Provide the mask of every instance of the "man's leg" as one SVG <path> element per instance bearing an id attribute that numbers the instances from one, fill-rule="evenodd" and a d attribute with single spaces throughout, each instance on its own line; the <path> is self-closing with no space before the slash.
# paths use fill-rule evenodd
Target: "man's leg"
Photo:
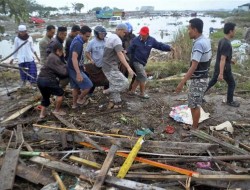
<path id="1" fill-rule="evenodd" d="M 61 107 L 63 99 L 63 96 L 57 96 L 56 101 L 55 112 L 60 112 L 61 111 Z"/>
<path id="2" fill-rule="evenodd" d="M 36 84 L 37 80 L 37 69 L 36 65 L 34 61 L 30 61 L 32 62 L 28 62 L 29 71 L 28 72 L 30 76 L 28 76 L 28 79 L 31 84 Z"/>
<path id="3" fill-rule="evenodd" d="M 131 86 L 131 90 L 130 91 L 134 93 L 135 93 L 136 90 L 140 83 L 140 82 L 135 79 Z"/>
<path id="4" fill-rule="evenodd" d="M 143 96 L 145 95 L 145 87 L 146 83 L 144 82 L 140 82 L 140 95 Z"/>
<path id="5" fill-rule="evenodd" d="M 218 79 L 219 73 L 215 72 L 214 73 L 212 78 L 209 82 L 207 88 L 205 92 L 206 92 L 212 87 L 216 84 Z"/>
<path id="6" fill-rule="evenodd" d="M 77 105 L 77 102 L 79 89 L 75 89 L 75 87 L 72 91 L 73 100 L 73 104 L 72 106 L 74 109 Z"/>
<path id="7" fill-rule="evenodd" d="M 200 107 L 195 107 L 197 108 L 191 108 L 191 111 L 193 123 L 193 128 L 195 129 L 199 128 L 198 127 L 200 116 Z"/>

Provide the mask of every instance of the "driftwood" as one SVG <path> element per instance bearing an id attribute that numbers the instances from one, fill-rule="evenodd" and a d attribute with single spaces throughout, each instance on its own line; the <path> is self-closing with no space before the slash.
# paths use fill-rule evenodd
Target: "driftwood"
<path id="1" fill-rule="evenodd" d="M 83 138 L 86 142 L 88 142 L 98 149 L 99 151 L 104 152 L 102 148 L 94 141 L 91 139 L 86 135 L 82 133 L 80 133 L 76 134 Z M 70 123 L 62 117 L 56 114 L 53 114 L 55 117 L 65 125 L 70 128 L 74 129 L 78 129 L 71 123 Z"/>
<path id="2" fill-rule="evenodd" d="M 218 144 L 224 148 L 234 153 L 246 155 L 249 155 L 250 153 L 242 149 L 236 147 L 228 143 L 224 142 L 223 142 L 219 139 L 207 134 L 207 133 L 204 132 L 199 130 L 193 131 L 195 130 L 191 130 L 190 132 L 191 134 L 196 136 L 200 138 L 205 140 L 214 142 Z"/>
<path id="3" fill-rule="evenodd" d="M 113 163 L 114 158 L 119 147 L 118 145 L 112 145 L 109 151 L 108 152 L 107 156 L 98 175 L 96 178 L 96 180 L 92 189 L 93 190 L 97 190 L 101 189 L 101 187 L 103 183 L 105 180 L 107 174 L 110 168 L 112 163 Z"/>
<path id="4" fill-rule="evenodd" d="M 12 189 L 14 184 L 14 180 L 15 178 L 17 165 L 20 151 L 20 149 L 15 149 L 11 150 L 7 150 L 4 158 L 0 173 L 0 188 L 1 190 L 5 190 Z"/>

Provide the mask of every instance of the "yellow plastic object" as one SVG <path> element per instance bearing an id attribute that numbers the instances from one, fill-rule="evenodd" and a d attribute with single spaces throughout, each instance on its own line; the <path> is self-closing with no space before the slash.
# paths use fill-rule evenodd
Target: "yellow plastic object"
<path id="1" fill-rule="evenodd" d="M 101 169 L 102 166 L 99 164 L 88 160 L 84 159 L 74 156 L 70 156 L 69 159 L 71 160 L 79 163 L 82 164 L 93 167 L 94 168 Z"/>
<path id="2" fill-rule="evenodd" d="M 118 173 L 117 177 L 120 178 L 124 178 L 126 175 L 128 171 L 133 163 L 134 160 L 144 141 L 143 138 L 145 136 L 141 136 L 143 137 L 140 137 L 129 154 L 125 161 L 121 167 Z"/>

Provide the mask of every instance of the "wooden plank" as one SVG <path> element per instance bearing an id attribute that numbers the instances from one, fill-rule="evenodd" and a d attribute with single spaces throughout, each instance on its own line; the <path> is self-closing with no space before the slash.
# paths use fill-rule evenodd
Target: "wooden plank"
<path id="1" fill-rule="evenodd" d="M 49 168 L 76 176 L 80 176 L 86 180 L 92 181 L 95 180 L 95 173 L 88 170 L 67 164 L 56 161 L 51 161 L 47 159 L 40 157 L 34 157 L 30 159 L 32 162 L 37 163 Z M 111 176 L 107 176 L 105 180 L 106 183 L 110 185 L 115 186 L 121 189 L 130 190 L 134 189 L 141 190 L 165 190 L 151 185 L 147 185 L 142 183 L 136 182 L 130 180 L 120 179 Z M 142 187 L 142 189 L 139 189 L 135 187 Z"/>
<path id="2" fill-rule="evenodd" d="M 200 138 L 205 140 L 214 142 L 218 144 L 224 148 L 230 151 L 231 152 L 239 154 L 248 155 L 249 155 L 249 152 L 245 151 L 245 150 L 238 148 L 228 143 L 224 142 L 219 139 L 212 136 L 202 131 L 198 130 L 191 130 L 190 133 Z"/>
<path id="3" fill-rule="evenodd" d="M 20 150 L 21 149 L 15 149 L 11 150 L 7 150 L 4 158 L 2 168 L 1 166 L 0 177 L 0 189 L 3 190 L 11 189 L 13 188 L 16 171 L 18 161 Z"/>
<path id="4" fill-rule="evenodd" d="M 22 129 L 22 125 L 18 124 L 20 125 L 17 125 L 16 140 L 18 146 L 20 146 L 23 142 L 24 141 Z"/>
<path id="5" fill-rule="evenodd" d="M 134 190 L 165 190 L 164 188 L 156 187 L 152 185 L 149 185 L 132 181 L 124 179 L 120 179 L 109 176 L 107 176 L 105 182 L 105 183 L 119 188 L 119 189 Z"/>
<path id="6" fill-rule="evenodd" d="M 92 190 L 100 190 L 103 183 L 104 182 L 109 169 L 110 169 L 111 165 L 112 164 L 117 151 L 119 147 L 118 145 L 112 145 L 110 149 L 111 150 L 109 150 L 104 162 L 103 163 L 102 167 L 97 177 L 93 187 Z"/>
<path id="7" fill-rule="evenodd" d="M 47 173 L 42 170 L 41 172 L 41 170 L 34 167 L 31 167 L 33 168 L 24 165 L 20 163 L 17 165 L 16 174 L 16 175 L 22 178 L 35 184 L 39 184 L 44 185 L 44 186 L 54 182 L 53 178 L 50 177 Z M 0 159 L 0 166 L 2 165 L 3 161 L 3 159 Z"/>
<path id="8" fill-rule="evenodd" d="M 250 175 L 204 175 L 200 174 L 199 177 L 192 177 L 192 181 L 203 181 L 210 180 L 231 181 L 249 181 L 250 179 Z M 150 175 L 132 174 L 127 174 L 126 178 L 128 179 L 132 179 L 151 180 L 186 180 L 187 178 L 187 176 L 183 175 L 162 175 L 164 174 L 158 175 Z"/>
<path id="9" fill-rule="evenodd" d="M 78 133 L 76 134 L 85 139 L 85 141 L 93 145 L 97 149 L 103 153 L 104 153 L 104 151 L 96 142 L 91 139 L 86 135 L 82 133 Z M 70 123 L 62 117 L 58 115 L 53 113 L 54 116 L 65 125 L 70 128 L 74 129 L 78 129 L 71 123 Z"/>
<path id="10" fill-rule="evenodd" d="M 77 157 L 72 155 L 72 156 L 69 157 L 69 159 L 78 163 L 93 167 L 93 168 L 97 169 L 101 169 L 102 166 L 99 164 L 95 162 L 90 161 L 82 158 Z"/>

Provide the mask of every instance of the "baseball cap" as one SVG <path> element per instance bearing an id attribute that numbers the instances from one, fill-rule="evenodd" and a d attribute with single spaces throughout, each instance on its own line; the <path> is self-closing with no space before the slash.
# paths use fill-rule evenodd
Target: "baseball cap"
<path id="1" fill-rule="evenodd" d="M 19 25 L 18 27 L 18 31 L 21 32 L 28 30 L 27 29 L 25 25 Z"/>
<path id="2" fill-rule="evenodd" d="M 120 25 L 119 23 L 116 27 L 116 29 L 120 29 L 127 30 L 128 29 L 126 24 L 122 23 Z"/>
<path id="3" fill-rule="evenodd" d="M 145 27 L 142 27 L 139 33 L 141 35 L 148 35 L 149 33 L 149 28 L 147 26 L 143 26 Z"/>

